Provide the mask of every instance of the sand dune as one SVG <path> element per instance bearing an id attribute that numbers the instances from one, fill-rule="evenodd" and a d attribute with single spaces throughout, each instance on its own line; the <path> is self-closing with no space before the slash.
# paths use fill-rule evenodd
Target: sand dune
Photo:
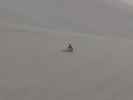
<path id="1" fill-rule="evenodd" d="M 24 6 L 19 2 L 20 8 L 25 7 L 25 13 L 35 17 L 20 16 L 11 12 L 9 15 L 8 9 L 4 9 L 0 11 L 1 15 L 0 16 L 0 100 L 133 100 L 133 77 L 132 79 L 133 73 L 133 60 L 133 43 L 132 28 L 129 22 L 133 23 L 132 22 L 132 15 L 127 14 L 127 8 L 123 11 L 112 7 L 107 7 L 105 6 L 97 0 L 96 1 L 92 0 L 88 1 L 84 0 L 84 3 L 79 1 L 76 5 L 74 0 L 73 1 L 65 0 L 64 10 L 62 9 L 64 3 L 60 4 L 61 9 L 56 6 L 57 2 L 53 2 L 45 3 L 33 2 L 40 6 L 38 8 L 33 5 L 32 6 L 30 0 L 28 4 L 23 2 Z M 74 49 L 74 53 L 61 52 L 65 47 L 65 42 L 70 40 Z M 17 12 L 22 9 L 16 9 L 17 4 L 11 1 L 11 4 L 8 2 L 14 9 L 18 10 Z M 98 8 L 94 5 L 97 1 L 102 5 Z M 40 28 L 39 24 L 43 26 L 47 26 L 47 29 Z M 48 30 L 48 27 L 55 29 L 52 31 Z M 35 20 L 32 23 L 32 17 Z M 5 7 L 1 2 L 0 5 Z M 7 4 L 7 8 L 11 8 Z M 46 7 L 46 9 L 42 9 L 42 7 Z M 71 32 L 69 31 L 73 30 L 76 32 Z M 55 28 L 58 28 L 58 33 Z M 89 10 L 88 15 L 86 12 Z M 88 32 L 88 33 L 80 33 L 83 32 Z M 66 5 L 70 3 L 70 6 Z M 88 30 L 92 32 L 91 34 Z M 106 33 L 110 31 L 111 33 Z M 93 33 L 94 31 L 97 33 Z M 132 33 L 125 33 L 130 32 Z"/>
<path id="2" fill-rule="evenodd" d="M 9 16 L 7 17 L 0 17 L 0 100 L 132 100 L 133 86 L 133 80 L 132 76 L 133 70 L 132 66 L 133 64 L 132 58 L 133 60 L 133 42 L 132 37 L 108 34 L 99 34 L 71 32 L 61 32 L 53 31 L 42 29 L 38 27 L 34 27 L 28 24 L 22 23 L 17 23 L 17 20 L 15 16 Z M 62 49 L 65 49 L 65 42 L 70 40 L 74 49 L 74 53 L 61 52 Z"/>
<path id="3" fill-rule="evenodd" d="M 132 85 L 133 81 L 132 77 L 133 67 L 132 69 L 133 61 L 132 63 L 133 55 L 132 53 L 133 49 L 133 40 L 129 40 L 125 38 L 106 36 L 103 35 L 101 36 L 89 34 L 71 33 L 63 32 L 65 33 L 57 32 L 13 32 L 1 32 L 0 35 L 0 89 L 0 99 L 3 100 L 131 100 L 133 99 L 132 95 L 133 91 Z M 67 40 L 71 40 L 73 46 L 76 51 L 73 53 L 66 53 L 60 51 L 65 48 L 63 43 Z"/>

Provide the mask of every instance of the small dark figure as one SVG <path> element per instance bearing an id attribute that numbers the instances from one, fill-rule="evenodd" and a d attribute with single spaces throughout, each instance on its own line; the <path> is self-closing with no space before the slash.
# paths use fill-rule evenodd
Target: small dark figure
<path id="1" fill-rule="evenodd" d="M 71 44 L 69 44 L 67 48 L 68 53 L 69 52 L 73 52 L 73 48 Z"/>
<path id="2" fill-rule="evenodd" d="M 61 51 L 65 52 L 73 52 L 73 48 L 71 44 L 69 42 L 68 45 L 66 49 Z"/>

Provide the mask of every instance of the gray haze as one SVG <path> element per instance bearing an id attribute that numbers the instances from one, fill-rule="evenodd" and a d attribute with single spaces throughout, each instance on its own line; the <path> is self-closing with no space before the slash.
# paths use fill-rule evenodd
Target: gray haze
<path id="1" fill-rule="evenodd" d="M 44 1 L 36 0 L 37 1 L 21 0 L 13 1 L 1 0 L 0 3 L 0 68 L 0 100 L 133 100 L 133 41 L 128 38 L 116 36 L 117 35 L 123 35 L 131 37 L 133 40 L 133 35 L 129 33 L 133 31 L 132 26 L 132 21 L 133 17 L 132 12 L 132 8 L 128 9 L 129 7 L 125 4 L 120 3 L 118 0 L 110 1 L 112 0 L 81 0 L 83 1 L 75 0 L 66 0 L 62 1 L 60 0 L 42 0 Z M 60 52 L 66 48 L 65 45 L 66 40 L 71 40 L 72 45 L 75 51 L 72 53 Z M 31 31 L 42 31 L 49 30 L 49 32 L 33 32 Z M 108 34 L 103 36 L 94 33 L 99 33 Z M 82 32 L 88 33 L 90 34 L 80 34 Z M 113 34 L 115 36 L 109 36 Z M 52 30 L 55 32 L 50 32 Z"/>
<path id="2" fill-rule="evenodd" d="M 97 33 L 101 33 L 124 34 L 128 35 L 128 33 L 133 32 L 133 14 L 129 13 L 129 7 L 125 4 L 119 2 L 121 1 L 117 0 L 1 0 L 0 3 L 0 7 L 1 9 L 6 8 L 3 10 L 9 13 L 14 12 L 21 14 L 25 16 L 31 16 L 32 18 L 32 24 L 33 26 L 37 26 L 45 29 L 54 30 L 69 31 L 78 32 Z M 0 12 L 0 15 L 4 14 Z"/>

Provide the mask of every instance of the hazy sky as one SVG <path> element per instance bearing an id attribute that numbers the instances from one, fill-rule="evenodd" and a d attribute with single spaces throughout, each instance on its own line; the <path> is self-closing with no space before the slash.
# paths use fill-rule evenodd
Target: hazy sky
<path id="1" fill-rule="evenodd" d="M 133 0 L 84 0 L 0 0 L 0 8 L 7 8 L 13 11 L 19 12 L 25 15 L 32 16 L 35 25 L 39 25 L 43 28 L 55 29 L 59 30 L 81 32 L 90 32 L 107 33 L 105 32 L 112 33 L 122 33 L 133 32 L 133 16 L 132 12 L 129 12 L 129 3 L 131 8 L 132 7 L 131 5 L 133 1 Z M 0 13 L 1 16 L 3 14 L 1 13 Z"/>

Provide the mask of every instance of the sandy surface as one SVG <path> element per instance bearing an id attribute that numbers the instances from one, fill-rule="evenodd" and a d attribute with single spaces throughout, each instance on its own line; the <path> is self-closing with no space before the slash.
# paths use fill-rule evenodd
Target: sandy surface
<path id="1" fill-rule="evenodd" d="M 1 32 L 0 35 L 0 100 L 133 100 L 133 77 L 133 67 L 132 69 L 133 61 L 133 40 L 128 40 L 127 38 L 123 38 L 107 36 L 88 35 L 84 34 L 76 33 L 61 33 L 47 32 L 43 33 L 31 32 Z M 61 50 L 65 48 L 64 44 L 66 40 L 71 40 L 72 44 L 74 48 L 74 53 L 69 53 L 61 52 Z"/>

